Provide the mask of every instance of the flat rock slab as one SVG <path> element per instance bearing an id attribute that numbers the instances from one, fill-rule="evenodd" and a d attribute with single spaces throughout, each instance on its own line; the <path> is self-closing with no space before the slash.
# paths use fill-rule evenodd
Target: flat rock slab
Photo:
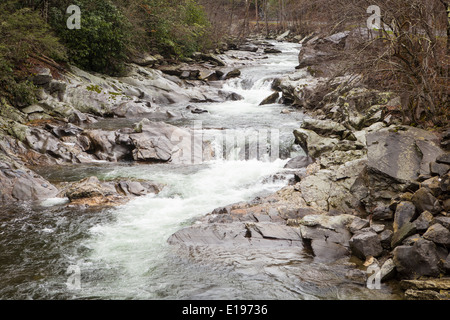
<path id="1" fill-rule="evenodd" d="M 172 235 L 167 242 L 172 245 L 178 244 L 188 246 L 204 246 L 243 247 L 267 247 L 271 248 L 282 247 L 303 247 L 303 245 L 298 229 L 286 226 L 271 224 L 258 223 L 252 224 L 233 222 L 235 223 L 221 224 L 195 225 L 181 230 Z"/>

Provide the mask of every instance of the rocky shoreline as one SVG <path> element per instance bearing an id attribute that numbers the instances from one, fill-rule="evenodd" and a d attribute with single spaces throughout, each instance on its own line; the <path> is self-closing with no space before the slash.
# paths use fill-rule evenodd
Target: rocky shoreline
<path id="1" fill-rule="evenodd" d="M 306 247 L 316 259 L 330 263 L 337 261 L 347 263 L 351 257 L 360 260 L 354 266 L 365 272 L 374 267 L 382 282 L 399 281 L 407 299 L 448 300 L 450 296 L 448 284 L 450 271 L 450 157 L 449 149 L 450 131 L 439 133 L 402 125 L 394 111 L 400 99 L 389 92 L 381 92 L 360 86 L 357 81 L 350 85 L 348 79 L 358 79 L 350 75 L 335 79 L 327 78 L 324 72 L 317 71 L 339 61 L 325 51 L 331 46 L 345 47 L 352 40 L 348 33 L 325 38 L 306 37 L 300 54 L 298 71 L 274 82 L 273 88 L 281 94 L 284 102 L 301 108 L 314 118 L 305 120 L 299 129 L 294 132 L 296 141 L 308 154 L 294 159 L 287 165 L 295 174 L 295 183 L 267 197 L 216 209 L 193 226 L 179 231 L 169 239 L 169 243 L 187 246 L 233 247 L 264 248 L 271 250 L 278 247 Z M 312 82 L 306 75 L 315 69 L 316 80 Z M 367 280 L 367 273 L 363 273 L 361 283 Z"/>
<path id="2" fill-rule="evenodd" d="M 299 108 L 310 115 L 294 133 L 296 142 L 308 154 L 291 160 L 286 166 L 296 178 L 291 185 L 269 196 L 216 209 L 192 226 L 178 231 L 168 241 L 171 245 L 193 246 L 261 248 L 297 247 L 307 249 L 315 259 L 329 263 L 337 261 L 347 263 L 352 256 L 360 260 L 353 266 L 362 270 L 360 282 L 365 285 L 368 267 L 375 266 L 379 268 L 382 281 L 400 280 L 407 299 L 449 299 L 450 250 L 450 132 L 436 133 L 401 125 L 395 112 L 399 98 L 389 92 L 381 92 L 363 87 L 354 74 L 331 79 L 329 72 L 338 61 L 333 51 L 351 45 L 352 35 L 345 33 L 327 37 L 309 36 L 301 40 L 303 44 L 297 71 L 273 82 L 274 94 L 262 101 L 262 105 L 281 99 L 287 105 Z M 161 120 L 184 116 L 160 106 L 240 99 L 239 95 L 222 89 L 219 81 L 239 76 L 239 70 L 226 64 L 214 54 L 198 54 L 196 60 L 170 66 L 158 57 L 148 56 L 138 57 L 130 64 L 128 77 L 114 78 L 90 73 L 74 68 L 69 72 L 62 73 L 47 65 L 37 66 L 33 81 L 41 90 L 37 104 L 16 109 L 2 101 L 0 124 L 0 199 L 3 203 L 18 201 L 37 201 L 59 197 L 66 198 L 74 206 L 107 206 L 121 204 L 133 198 L 160 191 L 162 187 L 150 181 L 129 180 L 101 181 L 94 177 L 54 186 L 28 167 L 65 164 L 131 161 L 139 163 L 183 163 L 182 151 L 192 132 L 161 122 L 145 120 L 136 122 L 134 128 L 113 130 L 89 129 L 89 125 L 110 118 L 133 119 L 145 117 Z M 265 54 L 276 54 L 277 50 L 262 40 L 240 46 L 241 52 L 256 52 L 261 46 Z M 212 151 L 206 146 L 203 156 L 207 160 Z M 201 109 L 192 107 L 185 112 L 202 113 Z M 180 138 L 175 142 L 170 138 L 175 135 Z"/>

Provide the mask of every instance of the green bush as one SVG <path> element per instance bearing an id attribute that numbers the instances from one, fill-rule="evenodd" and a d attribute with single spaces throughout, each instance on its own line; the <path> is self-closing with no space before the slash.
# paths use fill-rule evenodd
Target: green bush
<path id="1" fill-rule="evenodd" d="M 21 106 L 29 104 L 33 102 L 36 88 L 27 80 L 31 66 L 29 62 L 30 57 L 35 57 L 44 55 L 60 61 L 66 59 L 65 48 L 59 43 L 57 38 L 52 33 L 49 27 L 42 19 L 38 13 L 27 8 L 17 9 L 15 1 L 10 1 L 0 5 L 0 95 L 6 97 L 12 104 Z"/>
<path id="2" fill-rule="evenodd" d="M 70 60 L 75 64 L 81 68 L 93 71 L 111 74 L 119 74 L 123 69 L 123 64 L 127 57 L 129 38 L 130 26 L 127 22 L 127 19 L 117 7 L 110 0 L 74 0 L 69 2 L 79 6 L 82 12 L 81 21 L 81 29 L 77 30 L 71 30 L 66 27 L 66 23 L 68 16 L 66 13 L 67 5 L 59 5 L 50 9 L 50 20 L 52 26 L 68 49 Z"/>

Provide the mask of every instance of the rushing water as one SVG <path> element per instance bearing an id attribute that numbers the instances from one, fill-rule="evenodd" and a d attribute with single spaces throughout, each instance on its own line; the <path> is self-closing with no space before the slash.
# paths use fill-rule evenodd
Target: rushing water
<path id="1" fill-rule="evenodd" d="M 244 101 L 202 104 L 201 108 L 208 110 L 209 114 L 190 116 L 181 120 L 173 119 L 172 124 L 188 127 L 193 120 L 201 120 L 205 135 L 212 138 L 225 129 L 237 136 L 250 135 L 259 130 L 279 129 L 281 154 L 279 159 L 242 159 L 238 154 L 196 165 L 175 165 L 171 164 L 141 165 L 128 163 L 84 165 L 43 169 L 39 172 L 52 181 L 76 181 L 85 177 L 95 175 L 102 179 L 127 178 L 148 179 L 166 185 L 160 194 L 139 198 L 118 208 L 98 210 L 74 208 L 59 200 L 3 208 L 0 215 L 0 298 L 5 299 L 392 299 L 397 297 L 392 288 L 383 285 L 382 290 L 370 290 L 348 276 L 351 269 L 343 265 L 330 265 L 316 260 L 301 249 L 285 249 L 270 253 L 260 250 L 192 248 L 185 249 L 168 246 L 167 239 L 177 230 L 195 223 L 195 219 L 221 206 L 252 199 L 257 196 L 276 191 L 286 185 L 286 179 L 266 179 L 282 171 L 288 158 L 302 152 L 293 148 L 292 130 L 298 127 L 303 117 L 302 113 L 283 114 L 284 105 L 257 106 L 271 91 L 270 87 L 274 78 L 293 71 L 297 63 L 298 46 L 291 44 L 276 44 L 284 53 L 255 61 L 242 68 L 242 77 L 228 81 L 223 88 L 243 95 Z M 66 284 L 79 272 L 81 287 L 71 287 Z M 228 56 L 228 64 L 237 62 Z"/>

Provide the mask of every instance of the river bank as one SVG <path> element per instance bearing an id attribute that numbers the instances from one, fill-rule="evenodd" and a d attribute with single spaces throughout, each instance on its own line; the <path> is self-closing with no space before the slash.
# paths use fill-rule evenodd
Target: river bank
<path id="1" fill-rule="evenodd" d="M 443 138 L 414 128 L 408 128 L 389 122 L 389 107 L 395 98 L 387 94 L 352 88 L 343 93 L 337 89 L 328 96 L 329 105 L 305 120 L 308 93 L 316 92 L 327 79 L 314 77 L 310 71 L 314 63 L 297 70 L 299 45 L 262 41 L 253 42 L 223 55 L 198 56 L 204 62 L 169 66 L 158 63 L 150 57 L 130 66 L 130 76 L 118 79 L 87 73 L 74 68 L 65 80 L 56 80 L 52 70 L 40 70 L 35 79 L 43 88 L 42 102 L 19 112 L 14 110 L 3 123 L 2 196 L 3 200 L 38 201 L 37 209 L 47 208 L 43 218 L 29 204 L 22 207 L 27 214 L 14 217 L 27 223 L 11 223 L 6 209 L 2 226 L 7 235 L 26 233 L 31 228 L 56 257 L 56 266 L 50 268 L 46 259 L 36 280 L 32 280 L 37 257 L 27 256 L 24 242 L 8 251 L 8 238 L 2 244 L 8 254 L 4 266 L 9 272 L 20 264 L 23 276 L 16 274 L 1 292 L 6 296 L 101 298 L 269 298 L 280 299 L 401 298 L 395 282 L 384 283 L 396 270 L 405 275 L 437 276 L 436 272 L 445 272 L 445 239 L 430 236 L 437 224 L 446 228 L 446 180 L 435 181 L 446 165 L 440 143 Z M 281 150 L 279 160 L 249 159 L 249 153 L 243 152 L 260 133 L 278 129 Z M 200 156 L 207 164 L 194 164 L 180 150 L 193 150 L 189 144 L 196 131 L 192 121 L 202 121 L 202 142 Z M 68 265 L 79 265 L 83 272 L 83 291 L 67 293 L 64 272 Z M 220 162 L 214 158 L 224 151 L 215 144 L 224 132 L 230 133 L 235 143 L 238 136 L 254 136 L 243 145 L 235 144 Z M 381 290 L 368 290 L 366 269 L 376 262 L 383 272 Z M 423 270 L 423 245 L 433 251 L 427 270 Z M 29 258 L 30 269 L 18 258 L 13 258 L 17 254 Z M 387 149 L 377 150 L 386 140 L 393 141 Z M 58 246 L 69 247 L 68 253 L 62 255 Z M 370 112 L 356 108 L 363 104 L 371 108 Z M 37 166 L 40 176 L 26 167 Z M 410 265 L 410 256 L 417 257 L 416 265 Z M 266 284 L 274 291 L 261 293 Z M 415 183 L 418 169 L 422 185 Z M 391 166 L 400 159 L 405 166 Z M 67 230 L 78 226 L 82 228 L 74 233 Z M 42 218 L 37 225 L 29 222 Z M 434 291 L 427 297 L 437 297 Z"/>

